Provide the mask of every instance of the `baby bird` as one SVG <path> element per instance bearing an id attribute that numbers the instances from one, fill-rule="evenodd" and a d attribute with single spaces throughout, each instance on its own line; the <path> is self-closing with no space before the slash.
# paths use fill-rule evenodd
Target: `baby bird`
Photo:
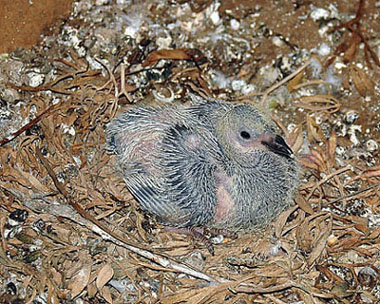
<path id="1" fill-rule="evenodd" d="M 276 127 L 272 120 L 252 105 L 228 103 L 217 99 L 205 100 L 199 97 L 192 96 L 193 104 L 189 106 L 181 105 L 169 105 L 161 107 L 136 107 L 120 115 L 110 123 L 106 130 L 107 143 L 106 148 L 117 155 L 118 168 L 129 190 L 139 203 L 142 209 L 154 216 L 163 224 L 175 227 L 205 227 L 213 229 L 224 229 L 232 232 L 257 230 L 266 226 L 292 203 L 294 193 L 298 184 L 299 166 L 290 148 L 281 136 L 277 135 Z"/>

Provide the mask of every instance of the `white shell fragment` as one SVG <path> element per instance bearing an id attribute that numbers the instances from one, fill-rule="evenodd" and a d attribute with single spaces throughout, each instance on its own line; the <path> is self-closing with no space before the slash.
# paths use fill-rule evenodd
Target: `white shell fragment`
<path id="1" fill-rule="evenodd" d="M 370 139 L 365 143 L 365 148 L 367 152 L 373 152 L 377 150 L 378 150 L 379 147 L 377 142 L 375 141 L 376 140 Z"/>

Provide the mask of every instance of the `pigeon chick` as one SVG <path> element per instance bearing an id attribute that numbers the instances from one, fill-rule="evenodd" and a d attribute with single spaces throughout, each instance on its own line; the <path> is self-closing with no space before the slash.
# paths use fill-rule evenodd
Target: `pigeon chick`
<path id="1" fill-rule="evenodd" d="M 120 115 L 110 123 L 106 130 L 107 150 L 117 154 L 118 168 L 129 190 L 139 203 L 142 209 L 154 216 L 163 224 L 175 227 L 207 227 L 213 229 L 224 229 L 232 232 L 257 230 L 264 227 L 269 223 L 291 204 L 298 181 L 299 168 L 292 151 L 281 136 L 277 135 L 275 126 L 271 119 L 251 105 L 229 103 L 214 99 L 208 101 L 192 96 L 193 104 L 189 106 L 177 105 L 158 107 L 136 107 Z"/>

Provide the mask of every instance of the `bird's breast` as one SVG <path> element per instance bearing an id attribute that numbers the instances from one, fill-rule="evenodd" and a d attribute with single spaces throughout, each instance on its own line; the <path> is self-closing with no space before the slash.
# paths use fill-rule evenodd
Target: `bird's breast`
<path id="1" fill-rule="evenodd" d="M 221 224 L 228 224 L 229 220 L 232 220 L 235 216 L 236 211 L 235 204 L 231 194 L 231 190 L 233 186 L 233 177 L 229 176 L 220 168 L 215 174 L 216 184 L 216 192 L 217 204 L 215 210 L 214 221 L 216 225 Z"/>

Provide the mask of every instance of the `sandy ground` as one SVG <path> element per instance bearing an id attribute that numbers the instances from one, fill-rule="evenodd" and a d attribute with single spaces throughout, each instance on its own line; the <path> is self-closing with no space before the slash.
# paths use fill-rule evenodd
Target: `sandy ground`
<path id="1" fill-rule="evenodd" d="M 2 26 L 0 33 L 0 53 L 7 53 L 12 51 L 19 47 L 30 48 L 34 46 L 42 40 L 42 35 L 50 33 L 54 30 L 54 26 L 59 28 L 59 24 L 70 15 L 73 0 L 62 0 L 58 1 L 50 0 L 40 0 L 36 1 L 20 0 L 13 1 L 11 0 L 5 0 L 1 2 L 0 11 L 0 18 Z"/>

